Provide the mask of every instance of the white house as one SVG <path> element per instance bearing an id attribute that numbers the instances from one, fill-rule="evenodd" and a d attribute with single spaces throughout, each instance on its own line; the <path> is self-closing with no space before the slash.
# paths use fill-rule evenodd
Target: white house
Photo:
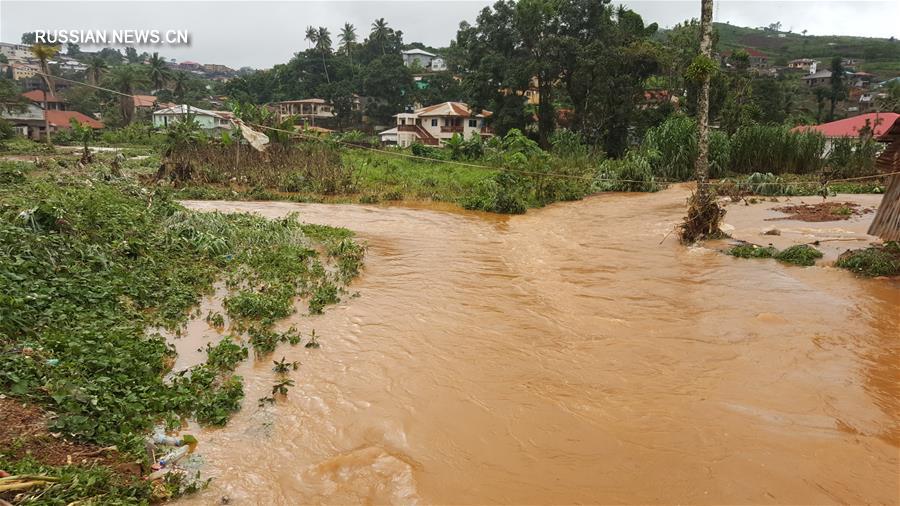
<path id="1" fill-rule="evenodd" d="M 491 111 L 474 112 L 465 103 L 457 102 L 446 102 L 418 109 L 410 113 L 402 113 L 395 115 L 397 124 L 396 143 L 402 147 L 406 147 L 416 142 L 429 145 L 442 145 L 455 134 L 459 134 L 466 139 L 471 139 L 474 135 L 489 136 L 493 135 L 491 129 L 486 125 L 486 121 L 491 115 Z M 390 135 L 390 130 L 381 133 Z"/>
<path id="2" fill-rule="evenodd" d="M 404 64 L 408 66 L 415 64 L 427 70 L 436 71 L 445 71 L 447 68 L 445 60 L 442 57 L 420 49 L 412 49 L 401 52 Z"/>
<path id="3" fill-rule="evenodd" d="M 233 127 L 230 119 L 231 113 L 219 111 L 211 111 L 187 105 L 182 104 L 158 110 L 153 113 L 153 126 L 159 128 L 165 128 L 191 115 L 199 125 L 201 129 L 209 131 L 220 130 L 229 130 Z"/>
<path id="4" fill-rule="evenodd" d="M 19 62 L 34 58 L 29 45 L 7 43 L 0 42 L 0 54 L 5 55 L 10 62 Z"/>
<path id="5" fill-rule="evenodd" d="M 382 143 L 388 145 L 397 145 L 398 141 L 398 129 L 399 128 L 396 127 L 383 131 L 378 134 Z"/>

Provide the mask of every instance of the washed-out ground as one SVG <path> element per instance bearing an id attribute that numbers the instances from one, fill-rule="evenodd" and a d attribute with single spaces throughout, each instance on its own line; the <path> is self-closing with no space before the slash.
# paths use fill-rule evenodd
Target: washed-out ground
<path id="1" fill-rule="evenodd" d="M 748 260 L 721 254 L 724 243 L 684 248 L 670 232 L 683 218 L 688 189 L 679 186 L 656 194 L 603 194 L 510 217 L 458 211 L 441 206 L 295 204 L 282 202 L 187 202 L 195 210 L 250 211 L 272 217 L 297 211 L 304 221 L 349 227 L 369 244 L 365 271 L 351 287 L 360 296 L 308 321 L 296 321 L 304 335 L 316 329 L 322 348 L 279 347 L 272 357 L 301 362 L 290 378 L 297 383 L 279 403 L 257 407 L 256 399 L 270 393 L 272 361 L 247 361 L 236 371 L 245 377 L 245 406 L 224 429 L 197 430 L 205 473 L 214 478 L 208 490 L 181 500 L 184 504 L 414 503 L 614 503 L 771 504 L 894 503 L 898 501 L 900 454 L 900 341 L 900 280 L 863 279 L 828 265 L 843 250 L 864 247 L 875 239 L 865 234 L 872 212 L 833 222 L 790 221 L 772 208 L 821 198 L 798 198 L 729 205 L 725 223 L 734 239 L 782 247 L 815 241 L 826 256 L 814 267 L 799 267 L 770 260 Z M 203 328 L 184 337 L 186 344 L 217 339 L 215 331 Z M 875 207 L 881 196 L 840 195 L 837 199 Z M 779 236 L 762 235 L 775 227 Z"/>

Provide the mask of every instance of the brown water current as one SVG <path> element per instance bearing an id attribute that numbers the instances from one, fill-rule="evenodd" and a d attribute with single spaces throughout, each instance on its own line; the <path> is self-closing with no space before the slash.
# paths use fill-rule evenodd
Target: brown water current
<path id="1" fill-rule="evenodd" d="M 440 206 L 371 206 L 236 202 L 188 202 L 195 210 L 250 211 L 271 217 L 298 211 L 303 221 L 348 227 L 369 244 L 365 270 L 350 288 L 359 294 L 313 318 L 297 315 L 283 324 L 320 334 L 321 350 L 282 345 L 269 360 L 248 361 L 237 370 L 245 378 L 245 406 L 224 429 L 196 429 L 210 487 L 180 504 L 217 504 L 224 496 L 233 504 L 570 504 L 574 503 L 753 504 L 899 503 L 900 492 L 900 281 L 860 279 L 826 265 L 802 268 L 767 260 L 735 259 L 707 247 L 681 247 L 672 235 L 659 244 L 684 213 L 686 190 L 679 188 L 655 194 L 606 194 L 509 217 L 463 212 Z M 871 214 L 831 223 L 763 222 L 775 214 L 768 204 L 728 207 L 736 236 L 764 244 L 759 228 L 775 226 L 786 230 L 777 240 L 805 242 L 822 230 L 862 247 Z M 275 381 L 271 359 L 300 360 L 289 395 L 272 407 L 256 407 Z M 198 320 L 176 344 L 185 351 L 220 337 Z"/>

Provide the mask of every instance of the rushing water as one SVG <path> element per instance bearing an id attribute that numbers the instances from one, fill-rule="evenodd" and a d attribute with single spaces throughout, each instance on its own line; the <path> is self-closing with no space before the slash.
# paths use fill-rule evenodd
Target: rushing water
<path id="1" fill-rule="evenodd" d="M 707 248 L 685 248 L 666 235 L 683 214 L 685 189 L 656 194 L 607 194 L 510 217 L 428 208 L 272 203 L 191 202 L 189 207 L 280 216 L 296 210 L 305 221 L 350 227 L 369 245 L 365 271 L 351 288 L 359 293 L 318 317 L 293 319 L 305 333 L 315 327 L 322 349 L 281 346 L 272 357 L 301 361 L 288 397 L 272 407 L 257 408 L 256 399 L 268 394 L 275 377 L 269 359 L 241 366 L 247 396 L 242 411 L 223 429 L 198 431 L 205 475 L 215 478 L 207 490 L 181 501 L 185 504 L 216 504 L 225 496 L 232 504 L 367 503 L 474 504 L 497 503 L 895 503 L 900 501 L 900 386 L 900 282 L 862 279 L 829 267 L 799 268 L 771 261 L 734 259 Z M 189 347 L 218 336 L 199 322 L 185 339 Z M 752 207 L 735 209 L 729 219 L 744 220 L 771 212 Z"/>

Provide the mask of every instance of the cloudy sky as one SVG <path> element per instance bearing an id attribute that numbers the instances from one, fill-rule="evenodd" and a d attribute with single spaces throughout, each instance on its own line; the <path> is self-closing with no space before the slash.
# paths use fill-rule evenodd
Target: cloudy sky
<path id="1" fill-rule="evenodd" d="M 0 42 L 18 42 L 22 32 L 38 30 L 119 30 L 130 29 L 187 30 L 191 36 L 190 47 L 145 47 L 138 50 L 159 51 L 166 56 L 178 59 L 223 64 L 235 67 L 247 66 L 263 68 L 287 61 L 295 51 L 305 49 L 304 30 L 307 25 L 326 26 L 335 32 L 346 22 L 354 23 L 360 36 L 367 33 L 373 19 L 384 17 L 392 28 L 403 30 L 405 42 L 420 41 L 435 47 L 446 46 L 462 20 L 473 21 L 479 10 L 493 2 L 482 0 L 386 0 L 316 2 L 299 0 L 265 1 L 160 1 L 0 0 Z M 780 21 L 784 29 L 821 35 L 834 34 L 888 37 L 899 37 L 900 1 L 842 0 L 838 1 L 802 0 L 721 0 L 716 3 L 715 20 L 745 26 L 761 26 Z M 639 12 L 647 22 L 657 22 L 664 28 L 699 14 L 699 0 L 616 0 Z"/>

